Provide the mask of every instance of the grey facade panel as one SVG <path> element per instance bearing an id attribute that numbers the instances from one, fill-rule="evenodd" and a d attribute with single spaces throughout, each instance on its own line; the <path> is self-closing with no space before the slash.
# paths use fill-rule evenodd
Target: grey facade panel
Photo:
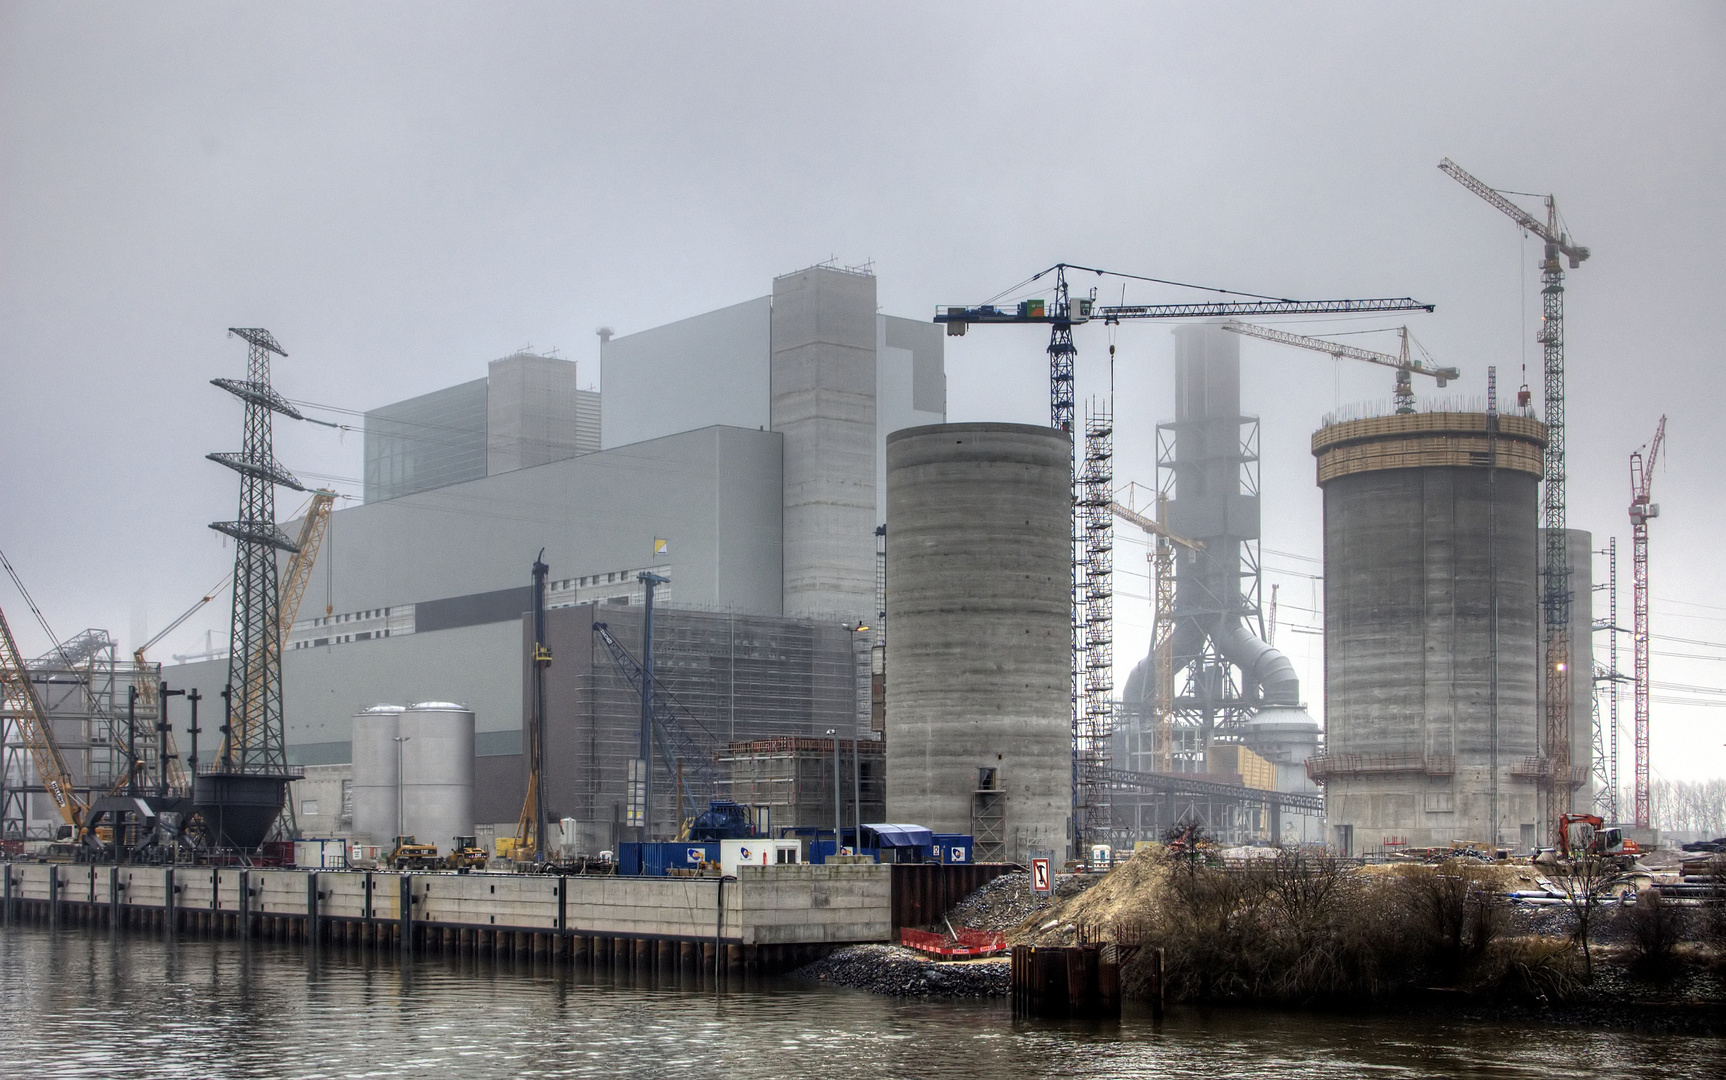
<path id="1" fill-rule="evenodd" d="M 354 715 L 370 705 L 438 700 L 461 702 L 473 709 L 480 740 L 489 732 L 506 731 L 519 738 L 522 699 L 518 673 L 521 660 L 521 620 L 289 651 L 283 655 L 284 713 L 288 754 L 328 755 L 319 745 L 351 742 Z M 174 686 L 199 687 L 206 699 L 200 722 L 209 734 L 221 723 L 220 691 L 228 675 L 226 660 L 167 666 L 164 677 Z M 184 714 L 177 714 L 176 739 L 185 744 Z M 208 734 L 199 749 L 207 761 L 215 746 Z"/>
<path id="2" fill-rule="evenodd" d="M 352 763 L 352 741 L 335 741 L 319 743 L 303 743 L 287 747 L 287 756 L 289 764 L 297 766 L 313 766 Z"/>
<path id="3" fill-rule="evenodd" d="M 420 633 L 517 620 L 534 605 L 531 585 L 521 587 L 420 602 L 416 604 L 414 612 L 415 632 Z"/>
<path id="4" fill-rule="evenodd" d="M 373 609 L 526 587 L 532 562 L 542 547 L 554 579 L 600 574 L 651 564 L 653 539 L 668 539 L 677 573 L 676 594 L 678 604 L 775 614 L 782 610 L 782 436 L 773 432 L 713 427 L 496 475 L 446 488 L 335 511 L 329 533 L 334 555 L 334 598 L 325 573 L 314 573 L 303 604 L 304 611 Z"/>
<path id="5" fill-rule="evenodd" d="M 475 754 L 480 757 L 518 756 L 523 753 L 523 732 L 518 729 L 477 733 L 475 737 Z"/>
<path id="6" fill-rule="evenodd" d="M 610 448 L 717 424 L 753 429 L 771 426 L 768 408 L 771 298 L 762 297 L 611 340 L 602 345 L 602 445 Z"/>
<path id="7" fill-rule="evenodd" d="M 512 756 L 478 756 L 475 761 L 474 816 L 476 822 L 496 823 L 517 820 L 523 807 L 526 789 L 526 765 L 523 757 L 519 752 Z"/>
<path id="8" fill-rule="evenodd" d="M 483 477 L 487 471 L 487 381 L 482 378 L 374 409 L 365 413 L 363 495 L 368 504 Z"/>

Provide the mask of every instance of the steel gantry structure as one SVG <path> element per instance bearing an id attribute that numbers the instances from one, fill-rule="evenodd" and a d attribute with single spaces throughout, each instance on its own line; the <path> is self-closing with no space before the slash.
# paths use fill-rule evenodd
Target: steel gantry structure
<path id="1" fill-rule="evenodd" d="M 1648 521 L 1659 515 L 1659 506 L 1651 501 L 1652 474 L 1664 437 L 1666 418 L 1662 415 L 1645 459 L 1641 447 L 1630 455 L 1632 495 L 1629 511 L 1632 526 L 1633 552 L 1634 759 L 1634 823 L 1639 828 L 1648 828 L 1651 822 L 1649 792 L 1649 753 L 1650 633 L 1649 622 Z"/>
<path id="2" fill-rule="evenodd" d="M 1564 260 L 1574 270 L 1591 255 L 1589 249 L 1574 243 L 1563 226 L 1554 195 L 1543 196 L 1548 220 L 1539 220 L 1446 157 L 1437 167 L 1545 243 L 1539 266 L 1542 274 L 1542 323 L 1536 339 L 1543 347 L 1544 388 L 1543 403 L 1548 442 L 1545 456 L 1542 525 L 1545 531 L 1543 609 L 1546 638 L 1544 706 L 1545 721 L 1543 782 L 1547 791 L 1547 834 L 1552 835 L 1560 817 L 1570 811 L 1572 793 L 1588 776 L 1577 777 L 1571 766 L 1571 599 L 1566 530 L 1566 465 L 1564 321 Z"/>
<path id="3" fill-rule="evenodd" d="M 1303 301 L 1211 288 L 1060 262 L 1031 276 L 1008 293 L 1052 277 L 1051 297 L 1006 304 L 939 307 L 933 321 L 946 325 L 948 336 L 963 336 L 972 324 L 1047 324 L 1051 426 L 1075 436 L 1072 462 L 1073 545 L 1071 701 L 1073 800 L 1072 837 L 1075 852 L 1084 850 L 1089 833 L 1108 829 L 1108 786 L 1099 777 L 1108 766 L 1113 717 L 1112 624 L 1112 496 L 1107 493 L 1112 477 L 1113 400 L 1093 407 L 1086 426 L 1082 469 L 1075 425 L 1076 326 L 1098 320 L 1111 327 L 1127 320 L 1228 318 L 1260 316 L 1368 314 L 1434 310 L 1408 297 Z M 1239 299 L 1166 304 L 1106 305 L 1096 302 L 1096 289 L 1074 298 L 1068 277 L 1070 271 L 1228 294 Z"/>

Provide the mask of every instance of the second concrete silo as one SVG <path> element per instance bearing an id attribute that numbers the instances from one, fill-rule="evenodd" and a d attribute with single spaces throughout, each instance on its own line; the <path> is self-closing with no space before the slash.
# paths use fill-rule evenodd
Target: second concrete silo
<path id="1" fill-rule="evenodd" d="M 886 690 L 887 818 L 976 836 L 978 859 L 1024 860 L 1033 849 L 1050 849 L 1059 860 L 1068 857 L 1072 798 L 1071 719 L 1071 553 L 1070 436 L 1056 429 L 1015 424 L 950 424 L 898 430 L 887 439 L 886 609 L 888 627 Z"/>
<path id="2" fill-rule="evenodd" d="M 1484 413 L 1432 412 L 1357 419 L 1330 424 L 1312 436 L 1320 486 L 1324 489 L 1326 753 L 1309 761 L 1309 773 L 1323 784 L 1332 843 L 1346 855 L 1463 841 L 1528 843 L 1538 822 L 1536 495 L 1545 441 L 1545 427 L 1530 417 L 1504 414 L 1492 436 Z"/>

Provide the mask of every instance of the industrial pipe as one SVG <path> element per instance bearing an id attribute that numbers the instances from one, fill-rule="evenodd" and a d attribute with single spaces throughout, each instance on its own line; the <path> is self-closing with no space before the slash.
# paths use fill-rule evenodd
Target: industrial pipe
<path id="1" fill-rule="evenodd" d="M 1220 654 L 1242 670 L 1247 684 L 1243 689 L 1254 704 L 1300 706 L 1299 679 L 1288 657 L 1256 636 L 1237 618 L 1225 618 L 1210 636 Z"/>

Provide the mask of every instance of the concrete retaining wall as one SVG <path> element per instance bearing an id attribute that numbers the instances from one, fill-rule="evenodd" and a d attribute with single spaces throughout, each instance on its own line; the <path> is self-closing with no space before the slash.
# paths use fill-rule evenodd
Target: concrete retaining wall
<path id="1" fill-rule="evenodd" d="M 48 914 L 51 899 L 87 918 L 113 909 L 117 924 L 129 926 L 129 912 L 166 912 L 170 873 L 176 926 L 188 915 L 215 914 L 226 927 L 241 910 L 244 881 L 247 919 L 265 917 L 307 924 L 315 874 L 317 921 L 399 925 L 405 881 L 414 927 L 573 936 L 730 943 L 745 946 L 824 945 L 889 940 L 893 932 L 890 865 L 742 867 L 738 880 L 501 874 L 397 873 L 196 867 L 125 867 L 18 863 L 3 865 L 10 920 L 21 906 Z M 50 875 L 57 875 L 58 888 L 51 893 Z"/>

